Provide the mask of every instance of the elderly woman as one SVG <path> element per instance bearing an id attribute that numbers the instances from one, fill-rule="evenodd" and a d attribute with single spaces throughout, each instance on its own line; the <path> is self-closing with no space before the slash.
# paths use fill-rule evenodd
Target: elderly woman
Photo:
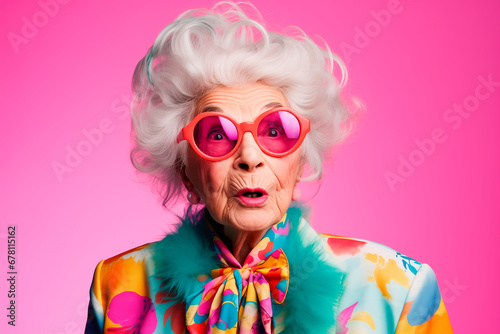
<path id="1" fill-rule="evenodd" d="M 160 241 L 138 247 L 99 263 L 94 274 L 86 333 L 399 333 L 452 333 L 447 314 L 434 274 L 430 267 L 383 246 L 362 240 L 319 234 L 309 226 L 302 208 L 290 204 L 301 196 L 297 186 L 306 167 L 310 178 L 321 178 L 322 163 L 330 150 L 344 138 L 349 129 L 351 115 L 339 97 L 346 76 L 343 64 L 325 47 L 320 47 L 299 30 L 286 34 L 267 31 L 261 22 L 250 19 L 237 4 L 222 4 L 208 11 L 190 11 L 182 15 L 161 32 L 154 44 L 137 66 L 133 79 L 134 99 L 132 111 L 135 146 L 130 156 L 137 169 L 150 175 L 163 196 L 165 207 L 186 196 L 190 204 L 176 231 Z M 332 74 L 338 65 L 343 79 L 338 82 Z"/>

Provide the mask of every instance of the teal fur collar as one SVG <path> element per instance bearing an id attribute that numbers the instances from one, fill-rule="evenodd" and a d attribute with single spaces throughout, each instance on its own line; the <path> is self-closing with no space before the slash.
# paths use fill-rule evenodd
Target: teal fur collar
<path id="1" fill-rule="evenodd" d="M 277 323 L 276 332 L 284 325 L 284 333 L 323 333 L 334 332 L 336 323 L 337 309 L 343 290 L 344 280 L 344 274 L 331 263 L 331 256 L 320 236 L 302 219 L 301 223 L 302 209 L 294 207 L 287 210 L 287 216 L 290 226 L 287 244 L 283 249 L 287 257 L 290 268 L 289 286 L 285 301 L 282 305 L 273 303 L 274 319 L 284 319 L 282 324 Z M 207 226 L 202 213 L 191 216 L 188 211 L 187 217 L 175 233 L 168 235 L 162 240 L 154 244 L 153 260 L 155 265 L 155 277 L 160 278 L 162 282 L 161 289 L 176 297 L 178 302 L 183 302 L 203 290 L 203 286 L 206 282 L 200 282 L 196 277 L 203 274 L 209 276 L 212 269 L 221 267 L 221 263 L 217 258 L 212 239 L 207 238 Z"/>

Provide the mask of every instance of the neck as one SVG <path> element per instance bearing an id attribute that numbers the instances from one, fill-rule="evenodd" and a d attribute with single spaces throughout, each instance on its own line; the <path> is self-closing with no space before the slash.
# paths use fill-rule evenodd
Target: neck
<path id="1" fill-rule="evenodd" d="M 241 231 L 231 226 L 220 224 L 213 219 L 207 211 L 206 214 L 215 230 L 221 239 L 231 251 L 240 264 L 244 262 L 250 252 L 264 236 L 268 230 L 258 231 Z"/>
<path id="2" fill-rule="evenodd" d="M 225 238 L 227 238 L 232 249 L 233 254 L 240 264 L 244 262 L 248 255 L 251 251 L 264 236 L 268 230 L 262 231 L 241 231 L 237 230 L 231 226 L 223 226 L 223 233 Z"/>

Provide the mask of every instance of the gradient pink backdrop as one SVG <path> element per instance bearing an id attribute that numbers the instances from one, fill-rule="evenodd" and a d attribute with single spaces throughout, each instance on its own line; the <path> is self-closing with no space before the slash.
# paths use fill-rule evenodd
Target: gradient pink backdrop
<path id="1" fill-rule="evenodd" d="M 282 26 L 297 25 L 310 34 L 319 34 L 347 61 L 350 76 L 349 91 L 363 100 L 367 107 L 366 115 L 356 132 L 327 167 L 320 192 L 310 203 L 313 207 L 313 225 L 319 231 L 374 240 L 431 265 L 437 274 L 454 329 L 458 333 L 494 333 L 500 330 L 497 319 L 500 221 L 499 199 L 500 187 L 500 86 L 478 88 L 483 100 L 473 99 L 480 76 L 500 82 L 500 26 L 498 17 L 500 1 L 417 1 L 401 0 L 389 22 L 383 26 L 376 22 L 373 14 L 393 6 L 393 0 L 353 1 L 291 1 L 255 0 L 255 4 L 267 21 Z M 5 277 L 0 280 L 1 333 L 77 333 L 83 331 L 92 273 L 98 261 L 138 245 L 160 239 L 172 221 L 171 215 L 163 210 L 147 185 L 139 184 L 129 161 L 129 120 L 127 116 L 132 71 L 162 28 L 185 9 L 212 5 L 210 1 L 71 1 L 48 9 L 51 15 L 42 14 L 44 1 L 2 2 L 0 15 L 2 120 L 0 124 L 2 165 L 1 244 L 0 254 L 6 254 L 5 239 L 8 225 L 17 225 L 17 327 L 6 326 L 7 286 Z M 74 167 L 59 179 L 53 169 L 54 161 L 64 165 L 68 149 L 84 148 L 85 130 L 90 131 L 107 122 L 108 131 Z M 446 139 L 421 161 L 415 141 L 431 138 L 434 128 L 440 128 Z M 419 164 L 391 189 L 385 176 L 388 171 L 396 173 L 401 159 L 411 159 Z M 459 123 L 446 121 L 447 110 L 465 102 L 473 111 Z M 6 276 L 7 268 L 6 255 L 1 255 L 0 270 Z M 361 41 L 357 35 L 366 28 L 371 36 L 369 40 Z M 30 31 L 22 27 L 35 20 L 39 27 Z M 358 49 L 349 56 L 343 51 L 349 45 Z M 16 38 L 22 44 L 14 45 L 9 39 Z"/>

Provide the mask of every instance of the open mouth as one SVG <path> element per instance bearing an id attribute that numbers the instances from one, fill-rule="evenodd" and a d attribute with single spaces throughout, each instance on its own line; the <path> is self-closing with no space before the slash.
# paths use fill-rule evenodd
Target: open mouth
<path id="1" fill-rule="evenodd" d="M 268 197 L 267 193 L 264 189 L 260 188 L 251 189 L 249 188 L 245 188 L 243 189 L 242 189 L 238 192 L 237 197 L 244 205 L 249 206 L 258 206 L 263 205 L 266 201 Z"/>
<path id="2" fill-rule="evenodd" d="M 245 192 L 241 195 L 249 198 L 255 198 L 264 196 L 263 195 L 263 193 L 259 191 L 255 191 L 257 192 Z"/>

